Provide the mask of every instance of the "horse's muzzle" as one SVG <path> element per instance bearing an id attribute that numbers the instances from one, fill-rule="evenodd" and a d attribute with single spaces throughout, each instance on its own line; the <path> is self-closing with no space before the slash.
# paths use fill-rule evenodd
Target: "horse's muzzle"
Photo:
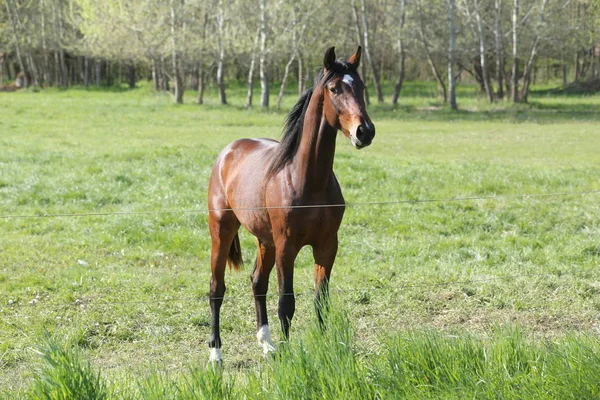
<path id="1" fill-rule="evenodd" d="M 375 126 L 366 122 L 358 126 L 355 133 L 351 138 L 353 144 L 357 149 L 361 149 L 370 145 L 375 137 Z"/>

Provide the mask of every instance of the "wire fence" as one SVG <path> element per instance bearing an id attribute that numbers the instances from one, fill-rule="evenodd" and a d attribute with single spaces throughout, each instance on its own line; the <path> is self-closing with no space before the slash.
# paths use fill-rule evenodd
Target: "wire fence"
<path id="1" fill-rule="evenodd" d="M 172 210 L 105 212 L 71 213 L 65 213 L 30 215 L 22 214 L 0 215 L 0 219 L 28 219 L 59 218 L 102 217 L 130 215 L 151 215 L 173 213 L 204 213 L 228 211 L 253 211 L 273 209 L 307 209 L 337 207 L 363 207 L 386 206 L 406 204 L 416 204 L 506 199 L 542 198 L 593 195 L 600 194 L 600 190 L 542 193 L 472 196 L 448 198 L 397 200 L 340 204 L 304 205 L 236 208 Z M 60 308 L 95 304 L 101 306 L 147 304 L 155 304 L 175 302 L 199 302 L 211 300 L 210 295 L 203 296 L 158 298 L 150 300 L 80 300 L 57 302 L 48 302 L 36 298 L 27 302 L 17 301 L 6 299 L 0 307 L 31 307 Z M 476 279 L 469 279 L 440 282 L 416 282 L 412 281 L 394 282 L 394 287 L 400 290 L 413 288 L 434 287 L 484 283 L 495 281 L 537 277 L 557 277 L 557 274 L 549 273 L 531 273 L 527 274 L 505 275 Z M 350 289 L 330 289 L 330 293 L 338 293 L 342 294 L 375 292 L 390 289 L 373 287 L 363 287 Z M 223 297 L 212 299 L 231 300 L 254 297 L 252 293 L 241 295 L 227 295 Z M 314 290 L 281 294 L 285 296 L 306 296 L 315 294 Z M 276 292 L 258 296 L 272 297 L 281 295 Z M 561 271 L 560 276 L 570 275 Z"/>
<path id="2" fill-rule="evenodd" d="M 565 192 L 516 194 L 477 196 L 471 196 L 447 198 L 415 199 L 380 201 L 332 204 L 300 205 L 263 206 L 253 207 L 225 208 L 217 208 L 169 210 L 127 211 L 103 212 L 67 213 L 41 214 L 14 214 L 0 215 L 0 219 L 27 219 L 60 218 L 99 217 L 110 216 L 143 215 L 200 213 L 205 213 L 231 211 L 257 211 L 273 209 L 309 209 L 346 207 L 350 208 L 359 207 L 392 206 L 390 205 L 415 204 L 454 202 L 485 200 L 515 199 L 536 198 L 544 198 L 574 196 L 595 195 L 600 194 L 600 190 L 596 190 Z"/>

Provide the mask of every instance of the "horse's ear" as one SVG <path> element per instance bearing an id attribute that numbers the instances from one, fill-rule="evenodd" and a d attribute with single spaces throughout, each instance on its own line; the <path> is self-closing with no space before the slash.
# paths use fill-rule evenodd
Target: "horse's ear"
<path id="1" fill-rule="evenodd" d="M 335 47 L 332 46 L 326 50 L 324 57 L 324 61 L 323 65 L 326 70 L 329 70 L 333 68 L 336 58 L 335 51 Z"/>
<path id="2" fill-rule="evenodd" d="M 348 59 L 348 63 L 354 66 L 354 68 L 358 69 L 360 63 L 361 53 L 362 49 L 360 45 L 359 45 L 355 53 Z"/>

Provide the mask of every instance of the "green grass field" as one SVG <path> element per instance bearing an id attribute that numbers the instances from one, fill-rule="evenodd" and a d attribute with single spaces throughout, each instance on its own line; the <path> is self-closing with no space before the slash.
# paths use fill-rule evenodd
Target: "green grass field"
<path id="1" fill-rule="evenodd" d="M 486 104 L 471 87 L 461 87 L 457 114 L 444 109 L 431 85 L 409 81 L 399 106 L 374 105 L 368 110 L 378 130 L 373 146 L 357 152 L 340 134 L 334 167 L 349 206 L 340 231 L 340 247 L 331 283 L 334 312 L 324 335 L 316 328 L 312 302 L 312 257 L 307 247 L 296 261 L 297 309 L 289 341 L 274 360 L 263 360 L 255 336 L 255 317 L 249 277 L 255 253 L 254 239 L 245 231 L 241 238 L 246 265 L 242 273 L 227 273 L 227 298 L 222 309 L 223 369 L 207 368 L 210 321 L 208 296 L 210 242 L 206 225 L 206 189 L 212 161 L 225 145 L 240 137 L 279 137 L 286 111 L 244 110 L 242 87 L 230 91 L 231 106 L 219 106 L 212 91 L 205 106 L 172 104 L 169 96 L 142 88 L 131 91 L 60 91 L 0 93 L 0 398 L 329 398 L 600 398 L 600 142 L 600 95 L 552 97 L 533 92 L 530 105 Z M 272 329 L 278 341 L 276 278 L 273 273 L 268 303 Z M 99 214 L 103 215 L 46 217 L 50 214 Z M 297 97 L 289 95 L 284 108 L 289 109 Z"/>

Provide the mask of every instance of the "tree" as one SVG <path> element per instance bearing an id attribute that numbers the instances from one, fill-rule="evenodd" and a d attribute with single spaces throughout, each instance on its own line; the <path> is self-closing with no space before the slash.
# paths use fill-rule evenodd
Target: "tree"
<path id="1" fill-rule="evenodd" d="M 425 25 L 426 16 L 422 6 L 421 0 L 417 0 L 418 24 L 418 28 L 419 38 L 427 59 L 427 61 L 438 84 L 444 103 L 447 103 L 447 89 L 439 69 L 434 58 L 431 45 L 427 35 Z"/>
<path id="2" fill-rule="evenodd" d="M 512 64 L 511 87 L 511 100 L 514 104 L 519 101 L 518 90 L 519 72 L 518 43 L 518 27 L 519 5 L 519 0 L 513 0 L 512 19 Z"/>
<path id="3" fill-rule="evenodd" d="M 495 14 L 495 24 L 494 33 L 496 56 L 496 65 L 497 95 L 501 100 L 504 96 L 504 91 L 503 87 L 504 81 L 504 56 L 503 33 L 501 24 L 502 14 L 502 0 L 494 0 Z"/>
<path id="4" fill-rule="evenodd" d="M 6 5 L 7 13 L 9 17 L 11 27 L 13 35 L 17 58 L 21 72 L 23 72 L 24 81 L 24 85 L 28 87 L 28 80 L 26 70 L 23 61 L 21 50 L 19 33 L 17 27 L 16 17 L 15 14 L 17 13 L 15 5 L 11 0 L 7 0 Z"/>
<path id="5" fill-rule="evenodd" d="M 380 73 L 375 62 L 373 53 L 374 52 L 370 38 L 372 37 L 369 29 L 368 12 L 365 0 L 360 0 L 361 10 L 361 14 L 363 38 L 364 51 L 365 53 L 367 63 L 371 70 L 378 100 L 379 103 L 383 103 L 384 99 L 383 90 L 382 90 Z"/>
<path id="6" fill-rule="evenodd" d="M 404 38 L 405 33 L 404 30 L 406 19 L 406 8 L 407 4 L 406 0 L 400 0 L 399 9 L 399 21 L 398 26 L 399 30 L 397 42 L 399 56 L 398 59 L 398 65 L 399 69 L 398 76 L 394 89 L 392 100 L 392 104 L 396 105 L 400 95 L 405 76 L 406 48 L 406 42 Z M 453 2 L 456 0 L 448 0 Z"/>
<path id="7" fill-rule="evenodd" d="M 268 26 L 267 0 L 260 0 L 260 50 L 259 69 L 261 88 L 261 107 L 265 108 L 269 108 L 269 83 L 267 67 L 267 56 L 268 52 L 267 43 L 269 27 Z"/>
<path id="8" fill-rule="evenodd" d="M 448 63 L 448 71 L 450 106 L 451 110 L 457 110 L 456 93 L 456 83 L 454 70 L 455 62 L 456 33 L 455 20 L 455 0 L 448 0 L 449 18 L 450 33 L 449 38 L 449 47 L 448 54 L 449 52 Z"/>
<path id="9" fill-rule="evenodd" d="M 484 23 L 482 17 L 479 0 L 474 0 L 475 16 L 476 20 L 477 30 L 479 41 L 479 53 L 481 72 L 481 76 L 483 83 L 484 89 L 489 102 L 493 102 L 493 92 L 490 81 L 489 75 L 489 71 L 487 59 L 486 37 L 484 31 Z"/>

